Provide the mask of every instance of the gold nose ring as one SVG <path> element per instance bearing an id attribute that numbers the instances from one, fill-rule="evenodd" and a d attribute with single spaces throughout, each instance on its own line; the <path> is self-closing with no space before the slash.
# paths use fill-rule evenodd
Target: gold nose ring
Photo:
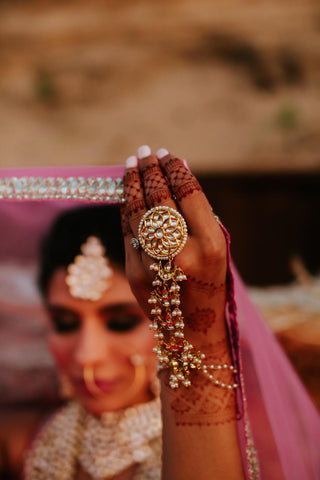
<path id="1" fill-rule="evenodd" d="M 85 384 L 89 392 L 94 396 L 100 396 L 104 395 L 104 393 L 97 385 L 95 381 L 94 374 L 94 367 L 90 365 L 86 365 L 83 369 L 83 376 Z"/>

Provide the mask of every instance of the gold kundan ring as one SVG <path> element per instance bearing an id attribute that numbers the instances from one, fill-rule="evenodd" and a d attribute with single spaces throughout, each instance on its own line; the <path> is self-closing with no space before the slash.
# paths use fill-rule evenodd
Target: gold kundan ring
<path id="1" fill-rule="evenodd" d="M 171 259 L 177 255 L 184 247 L 188 236 L 187 227 L 185 220 L 179 212 L 172 208 L 165 206 L 157 206 L 147 211 L 143 216 L 139 224 L 138 233 L 140 244 L 145 252 L 150 256 L 158 260 L 164 260 Z"/>

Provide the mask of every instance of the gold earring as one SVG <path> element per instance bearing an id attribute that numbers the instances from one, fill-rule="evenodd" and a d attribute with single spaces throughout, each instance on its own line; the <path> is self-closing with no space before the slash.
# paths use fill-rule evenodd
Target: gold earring
<path id="1" fill-rule="evenodd" d="M 74 393 L 74 388 L 68 376 L 65 372 L 59 371 L 58 376 L 59 388 L 59 392 L 62 399 L 68 400 L 74 398 L 75 392 Z"/>
<path id="2" fill-rule="evenodd" d="M 150 390 L 156 399 L 157 398 L 160 396 L 161 387 L 159 377 L 158 379 L 157 375 L 155 371 L 152 375 L 150 383 Z"/>
<path id="3" fill-rule="evenodd" d="M 130 393 L 133 395 L 139 391 L 143 386 L 145 382 L 147 374 L 146 364 L 145 360 L 141 355 L 137 354 L 134 354 L 130 356 L 130 361 L 133 366 L 135 371 L 134 374 L 134 378 L 130 388 Z"/>

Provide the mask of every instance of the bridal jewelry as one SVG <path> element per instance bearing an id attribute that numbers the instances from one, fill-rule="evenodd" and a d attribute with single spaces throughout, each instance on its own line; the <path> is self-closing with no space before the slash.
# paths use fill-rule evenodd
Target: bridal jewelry
<path id="1" fill-rule="evenodd" d="M 91 365 L 86 365 L 83 369 L 83 379 L 87 389 L 91 394 L 92 396 L 96 397 L 100 396 L 105 395 L 103 391 L 98 387 L 95 381 L 94 372 L 94 367 Z"/>
<path id="2" fill-rule="evenodd" d="M 146 365 L 144 358 L 138 354 L 133 354 L 130 358 L 130 362 L 134 369 L 134 375 L 132 383 L 130 387 L 129 395 L 133 395 L 138 392 L 145 382 L 147 374 Z M 83 369 L 83 379 L 87 389 L 93 397 L 99 397 L 107 395 L 104 391 L 100 389 L 95 380 L 94 370 L 94 366 L 87 364 Z"/>
<path id="3" fill-rule="evenodd" d="M 49 420 L 36 439 L 28 453 L 25 465 L 25 480 L 73 480 L 79 467 L 94 479 L 108 479 L 113 477 L 133 465 L 137 465 L 133 478 L 138 480 L 142 472 L 148 472 L 149 476 L 144 478 L 160 479 L 161 439 L 161 428 L 160 399 L 155 400 L 116 412 L 105 412 L 99 418 L 89 413 L 77 402 L 71 402 L 64 406 Z"/>
<path id="4" fill-rule="evenodd" d="M 180 383 L 186 387 L 191 386 L 190 375 L 192 371 L 200 370 L 217 386 L 229 389 L 237 388 L 237 383 L 227 384 L 214 376 L 215 371 L 228 370 L 238 373 L 232 365 L 207 365 L 203 363 L 206 357 L 184 338 L 184 325 L 182 313 L 180 309 L 180 283 L 187 278 L 182 269 L 173 264 L 173 259 L 184 247 L 188 236 L 186 222 L 180 213 L 168 206 L 158 206 L 147 211 L 140 221 L 138 232 L 140 244 L 147 254 L 158 261 L 150 265 L 150 269 L 156 273 L 156 277 L 152 284 L 154 288 L 148 301 L 152 308 L 150 312 L 152 322 L 149 327 L 154 330 L 154 337 L 158 339 L 158 343 L 154 350 L 159 361 L 158 370 L 165 368 L 169 369 L 169 384 L 172 389 L 178 388 Z"/>
<path id="5" fill-rule="evenodd" d="M 63 371 L 59 371 L 58 373 L 59 391 L 60 397 L 65 400 L 69 400 L 73 398 L 75 393 L 74 390 L 73 386 L 68 375 Z"/>
<path id="6" fill-rule="evenodd" d="M 100 299 L 105 291 L 110 287 L 111 283 L 110 279 L 113 273 L 108 260 L 105 254 L 105 249 L 98 237 L 92 236 L 91 235 L 81 247 L 82 254 L 75 257 L 74 262 L 68 266 L 68 275 L 66 278 L 66 282 L 69 287 L 70 294 L 74 297 L 83 299 L 95 301 Z"/>

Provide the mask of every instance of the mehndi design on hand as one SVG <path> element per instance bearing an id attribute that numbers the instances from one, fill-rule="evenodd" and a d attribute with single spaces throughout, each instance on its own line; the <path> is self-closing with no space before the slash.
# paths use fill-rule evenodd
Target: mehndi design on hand
<path id="1" fill-rule="evenodd" d="M 176 424 L 182 426 L 186 425 L 190 426 L 194 425 L 201 426 L 219 425 L 231 422 L 236 419 L 235 397 L 234 390 L 216 390 L 212 388 L 212 381 L 202 376 L 193 376 L 192 381 L 192 390 L 180 389 L 175 395 L 171 403 L 171 406 Z M 214 344 L 201 345 L 200 349 L 206 354 L 206 360 L 211 364 L 215 364 L 222 365 L 228 363 L 230 359 L 229 348 L 224 338 Z M 220 372 L 219 378 L 232 383 L 233 372 Z"/>
<path id="2" fill-rule="evenodd" d="M 147 205 L 151 207 L 158 205 L 164 202 L 172 197 L 170 189 L 163 175 L 163 174 L 158 162 L 146 166 L 141 169 L 143 180 L 144 187 L 145 191 L 145 197 Z"/>
<path id="3" fill-rule="evenodd" d="M 199 183 L 189 170 L 186 170 L 185 166 L 182 160 L 175 158 L 168 161 L 164 166 L 168 175 L 170 178 L 170 182 L 174 193 L 178 201 L 180 201 L 184 198 L 190 195 L 196 191 L 203 191 Z"/>
<path id="4" fill-rule="evenodd" d="M 205 334 L 207 334 L 208 330 L 213 327 L 216 320 L 216 314 L 214 310 L 210 308 L 196 308 L 196 310 L 185 318 L 185 323 L 191 330 Z"/>

